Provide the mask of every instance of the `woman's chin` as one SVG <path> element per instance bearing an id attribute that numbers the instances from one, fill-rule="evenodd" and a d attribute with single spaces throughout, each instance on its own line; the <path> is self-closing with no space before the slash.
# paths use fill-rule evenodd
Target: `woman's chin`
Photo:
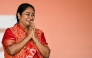
<path id="1" fill-rule="evenodd" d="M 27 23 L 26 22 L 26 26 L 29 26 L 31 24 Z"/>

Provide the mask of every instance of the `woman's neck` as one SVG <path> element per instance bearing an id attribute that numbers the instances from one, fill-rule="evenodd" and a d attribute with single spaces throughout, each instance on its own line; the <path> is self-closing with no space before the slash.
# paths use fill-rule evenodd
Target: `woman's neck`
<path id="1" fill-rule="evenodd" d="M 19 23 L 23 28 L 26 33 L 28 29 L 28 28 L 29 27 L 24 25 L 20 23 Z"/>

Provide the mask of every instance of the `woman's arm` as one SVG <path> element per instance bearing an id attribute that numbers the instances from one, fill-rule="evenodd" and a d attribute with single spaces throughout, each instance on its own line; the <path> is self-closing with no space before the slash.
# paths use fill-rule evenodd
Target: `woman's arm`
<path id="1" fill-rule="evenodd" d="M 44 44 L 40 44 L 42 43 L 38 41 L 36 44 L 35 42 L 35 44 L 39 50 L 41 54 L 44 58 L 49 58 L 50 54 L 50 50 L 48 46 L 46 44 L 42 45 Z M 35 37 L 34 41 L 38 40 L 36 39 Z"/>
<path id="2" fill-rule="evenodd" d="M 42 45 L 41 40 L 40 42 L 37 38 L 33 37 L 33 40 L 38 49 L 43 57 L 45 58 L 49 58 L 50 54 L 50 50 L 46 43 L 43 43 Z M 44 40 L 45 40 L 45 38 L 41 38 Z M 42 36 L 44 36 L 43 33 Z"/>
<path id="3" fill-rule="evenodd" d="M 9 28 L 7 29 L 6 30 L 3 37 L 2 43 L 4 47 L 8 53 L 8 54 L 13 55 L 17 54 L 27 43 L 30 39 L 29 37 L 24 38 L 23 40 L 17 43 L 15 43 L 15 39 L 16 39 L 14 35 Z"/>
<path id="4" fill-rule="evenodd" d="M 9 46 L 6 47 L 6 51 L 11 55 L 12 55 L 12 56 L 17 54 L 27 43 L 30 39 L 28 38 L 26 38 L 20 42 L 16 43 L 15 42 L 14 40 L 8 40 L 4 43 L 4 47 L 7 43 Z M 11 43 L 13 45 L 10 45 Z"/>

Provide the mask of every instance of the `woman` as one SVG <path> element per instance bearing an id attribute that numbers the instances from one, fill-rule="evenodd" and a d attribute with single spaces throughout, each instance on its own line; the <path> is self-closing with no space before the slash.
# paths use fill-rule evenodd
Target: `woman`
<path id="1" fill-rule="evenodd" d="M 27 3 L 22 3 L 24 4 L 21 4 L 18 8 L 16 15 L 17 19 L 17 24 L 16 24 L 12 27 L 11 28 L 7 28 L 4 34 L 2 42 L 4 50 L 4 54 L 5 58 L 49 58 L 50 52 L 50 48 L 49 50 L 48 43 L 47 44 L 46 40 L 44 36 L 44 33 L 40 30 L 36 28 L 35 27 L 34 22 L 35 14 L 35 10 L 33 6 Z"/>

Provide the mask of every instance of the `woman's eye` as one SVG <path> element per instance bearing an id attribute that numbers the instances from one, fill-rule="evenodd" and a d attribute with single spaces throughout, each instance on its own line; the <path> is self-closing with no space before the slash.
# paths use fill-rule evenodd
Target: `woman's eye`
<path id="1" fill-rule="evenodd" d="M 30 16 L 36 16 L 34 14 Z"/>
<path id="2" fill-rule="evenodd" d="M 28 16 L 36 16 L 33 14 L 25 14 Z"/>
<path id="3" fill-rule="evenodd" d="M 30 16 L 30 14 L 27 14 L 25 15 Z"/>

